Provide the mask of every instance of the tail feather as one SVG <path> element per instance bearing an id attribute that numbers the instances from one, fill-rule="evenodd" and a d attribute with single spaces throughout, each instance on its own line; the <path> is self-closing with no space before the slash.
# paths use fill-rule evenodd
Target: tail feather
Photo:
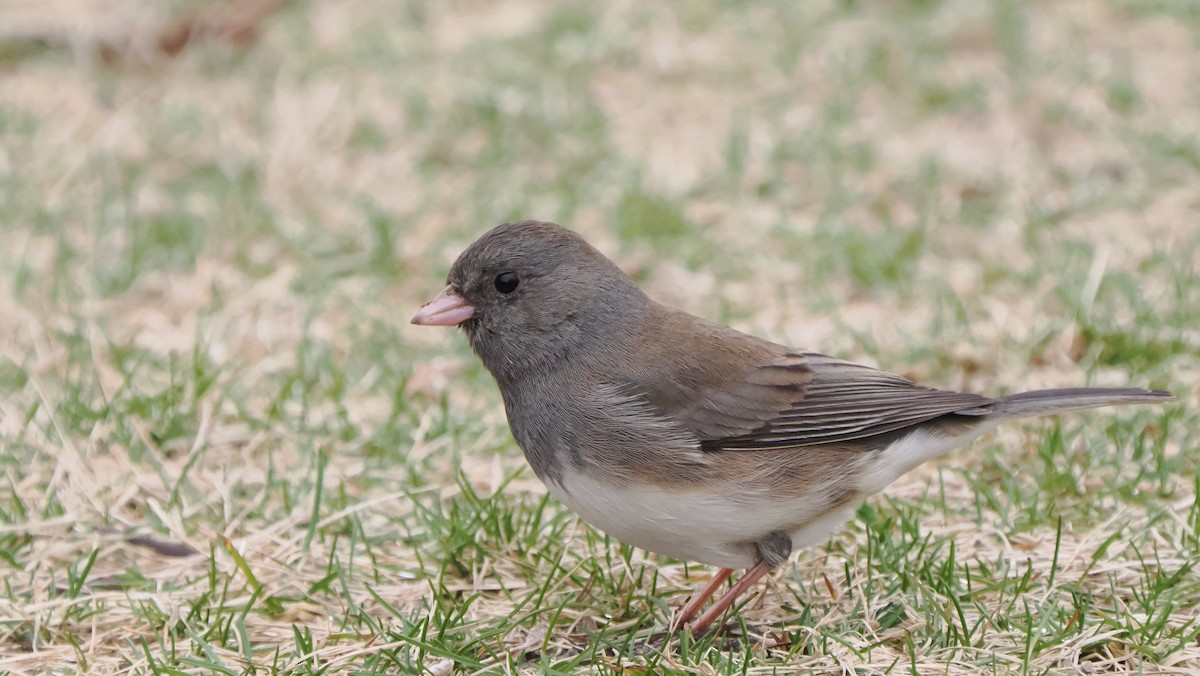
<path id="1" fill-rule="evenodd" d="M 1170 392 L 1162 390 L 1151 391 L 1138 388 L 1063 388 L 1032 391 L 1000 397 L 991 408 L 994 414 L 1005 419 L 1049 415 L 1090 408 L 1121 404 L 1144 404 L 1163 403 L 1176 399 Z"/>

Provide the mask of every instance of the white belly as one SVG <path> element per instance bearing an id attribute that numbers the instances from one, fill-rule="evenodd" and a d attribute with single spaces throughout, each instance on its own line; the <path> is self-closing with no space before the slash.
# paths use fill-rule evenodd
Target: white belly
<path id="1" fill-rule="evenodd" d="M 680 559 L 726 568 L 748 568 L 756 563 L 758 553 L 753 542 L 785 524 L 808 523 L 821 520 L 822 514 L 810 500 L 794 498 L 785 502 L 768 497 L 737 496 L 721 493 L 669 490 L 645 484 L 616 486 L 578 474 L 569 474 L 560 485 L 549 484 L 550 491 L 588 523 L 621 541 L 647 550 Z M 819 542 L 854 513 L 852 508 L 840 514 L 836 523 L 822 524 Z M 793 534 L 793 542 L 800 544 L 798 532 Z"/>
<path id="2" fill-rule="evenodd" d="M 643 549 L 681 559 L 726 568 L 748 568 L 756 563 L 758 557 L 754 542 L 772 532 L 784 529 L 791 536 L 794 550 L 820 544 L 854 515 L 858 501 L 831 509 L 824 492 L 813 489 L 813 494 L 796 496 L 772 495 L 743 483 L 736 489 L 701 491 L 697 489 L 668 489 L 648 484 L 612 484 L 576 472 L 568 472 L 559 483 L 548 483 L 549 491 L 591 525 L 621 541 Z M 970 441 L 984 430 L 976 430 L 959 437 L 946 437 L 919 431 L 897 441 L 883 451 L 862 456 L 862 462 L 847 465 L 843 471 L 857 475 L 854 482 L 863 497 L 877 492 L 907 471 Z"/>

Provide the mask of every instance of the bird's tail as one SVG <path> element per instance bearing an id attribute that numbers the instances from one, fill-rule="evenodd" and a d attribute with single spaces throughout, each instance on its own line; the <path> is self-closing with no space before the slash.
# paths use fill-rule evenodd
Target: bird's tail
<path id="1" fill-rule="evenodd" d="M 997 417 L 1007 419 L 1049 415 L 1090 408 L 1121 404 L 1142 404 L 1163 403 L 1176 399 L 1171 393 L 1163 390 L 1150 391 L 1138 388 L 1062 388 L 1027 392 L 1001 397 L 990 408 Z"/>

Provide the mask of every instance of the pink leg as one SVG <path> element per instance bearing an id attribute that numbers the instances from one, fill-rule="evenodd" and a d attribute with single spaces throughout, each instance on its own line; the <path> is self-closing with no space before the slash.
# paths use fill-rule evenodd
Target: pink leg
<path id="1" fill-rule="evenodd" d="M 691 626 L 691 630 L 694 637 L 700 637 L 708 630 L 711 625 L 723 615 L 739 596 L 743 594 L 746 590 L 770 571 L 771 567 L 761 561 L 746 572 L 735 584 L 732 588 L 721 597 L 698 618 Z"/>
<path id="2" fill-rule="evenodd" d="M 729 579 L 733 571 L 727 568 L 722 568 L 716 572 L 712 578 L 702 588 L 695 592 L 673 623 L 672 632 L 679 627 L 685 626 L 698 612 L 703 604 L 712 597 L 717 590 Z"/>

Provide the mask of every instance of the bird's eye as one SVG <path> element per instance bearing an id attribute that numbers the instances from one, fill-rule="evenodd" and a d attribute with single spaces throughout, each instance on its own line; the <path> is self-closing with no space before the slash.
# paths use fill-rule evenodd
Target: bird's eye
<path id="1" fill-rule="evenodd" d="M 496 289 L 503 294 L 509 294 L 516 290 L 519 284 L 519 279 L 516 273 L 512 272 L 505 272 L 498 275 L 495 279 L 494 284 Z"/>

